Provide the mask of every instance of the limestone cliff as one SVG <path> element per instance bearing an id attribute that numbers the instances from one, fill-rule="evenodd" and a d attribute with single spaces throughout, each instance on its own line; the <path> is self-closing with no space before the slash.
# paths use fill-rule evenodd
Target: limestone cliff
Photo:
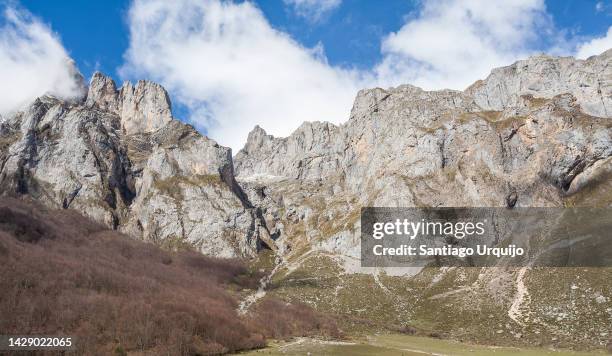
<path id="1" fill-rule="evenodd" d="M 256 209 L 251 205 L 234 180 L 231 150 L 199 134 L 195 129 L 172 118 L 170 102 L 164 88 L 154 83 L 140 80 L 135 86 L 127 82 L 118 90 L 110 78 L 97 72 L 92 78 L 86 98 L 76 103 L 49 97 L 39 98 L 25 110 L 2 120 L 0 128 L 0 190 L 1 194 L 30 197 L 51 206 L 75 209 L 92 218 L 129 234 L 170 247 L 193 246 L 203 253 L 221 256 L 252 256 L 257 250 L 259 242 L 259 226 Z"/>
<path id="2" fill-rule="evenodd" d="M 409 85 L 386 89 L 377 88 L 359 91 L 348 122 L 337 126 L 329 123 L 307 122 L 286 138 L 273 137 L 257 126 L 250 134 L 244 147 L 235 157 L 236 178 L 262 213 L 285 259 L 275 276 L 274 294 L 292 300 L 298 300 L 330 312 L 401 324 L 424 325 L 461 339 L 490 340 L 507 343 L 550 344 L 568 347 L 606 345 L 612 323 L 612 289 L 601 280 L 612 277 L 611 268 L 593 269 L 552 268 L 540 270 L 501 268 L 384 269 L 360 268 L 360 208 L 366 206 L 410 207 L 467 206 L 480 207 L 611 206 L 612 198 L 612 50 L 586 60 L 538 56 L 492 71 L 491 75 L 462 91 L 425 91 Z"/>

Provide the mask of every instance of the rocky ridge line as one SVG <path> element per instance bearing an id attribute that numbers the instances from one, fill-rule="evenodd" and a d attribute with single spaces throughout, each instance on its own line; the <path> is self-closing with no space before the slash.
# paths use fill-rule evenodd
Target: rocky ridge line
<path id="1" fill-rule="evenodd" d="M 2 120 L 0 124 L 0 194 L 36 199 L 50 206 L 76 209 L 95 220 L 126 233 L 172 248 L 195 248 L 204 253 L 224 257 L 253 256 L 261 246 L 273 243 L 255 208 L 235 181 L 231 151 L 197 132 L 193 127 L 182 123 L 172 117 L 170 100 L 165 90 L 157 84 L 140 80 L 135 86 L 128 82 L 118 89 L 112 79 L 96 72 L 91 80 L 87 96 L 78 102 L 66 101 L 47 96 L 38 99 L 26 109 Z"/>

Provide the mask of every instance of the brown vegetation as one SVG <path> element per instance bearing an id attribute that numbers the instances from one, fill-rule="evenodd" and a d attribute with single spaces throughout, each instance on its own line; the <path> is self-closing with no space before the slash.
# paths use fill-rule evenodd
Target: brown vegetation
<path id="1" fill-rule="evenodd" d="M 265 346 L 265 337 L 284 337 L 322 333 L 332 336 L 337 330 L 332 322 L 319 316 L 306 306 L 295 306 L 272 300 L 261 303 L 251 317 L 241 318 L 236 314 L 237 301 L 231 290 L 254 289 L 261 276 L 251 273 L 243 262 L 236 260 L 221 260 L 203 256 L 194 252 L 169 252 L 106 229 L 72 211 L 55 211 L 9 198 L 0 201 L 0 261 L 0 334 L 14 334 L 71 335 L 77 338 L 78 354 L 122 354 L 145 351 L 149 354 L 192 355 L 217 354 Z"/>
<path id="2" fill-rule="evenodd" d="M 266 338 L 283 339 L 296 335 L 307 336 L 325 336 L 333 338 L 340 338 L 341 335 L 334 320 L 315 311 L 305 304 L 291 304 L 275 299 L 267 298 L 255 306 L 255 312 L 250 322 L 254 329 L 262 333 Z"/>

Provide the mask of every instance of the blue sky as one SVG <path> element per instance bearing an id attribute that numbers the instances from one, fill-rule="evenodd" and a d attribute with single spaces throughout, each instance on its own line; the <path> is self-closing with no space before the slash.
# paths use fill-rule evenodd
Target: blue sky
<path id="1" fill-rule="evenodd" d="M 74 59 L 79 71 L 88 79 L 96 69 L 112 76 L 116 81 L 146 79 L 157 81 L 167 88 L 173 101 L 175 115 L 227 146 L 238 150 L 256 123 L 275 135 L 287 135 L 304 121 L 323 120 L 340 123 L 346 120 L 356 93 L 360 88 L 377 86 L 386 87 L 409 83 L 429 90 L 445 88 L 462 89 L 487 75 L 491 69 L 537 53 L 587 57 L 612 47 L 612 0 L 505 0 L 501 1 L 471 0 L 265 0 L 251 2 L 216 0 L 130 0 L 74 1 L 0 0 L 14 12 L 4 14 L 0 24 L 0 76 L 24 83 L 20 86 L 3 89 L 0 113 L 7 112 L 44 93 L 67 97 L 77 95 L 63 60 L 66 56 Z"/>
<path id="2" fill-rule="evenodd" d="M 412 12 L 418 11 L 419 2 L 410 0 L 345 0 L 337 9 L 320 21 L 313 23 L 307 19 L 294 13 L 281 0 L 262 0 L 255 1 L 273 26 L 290 34 L 298 41 L 308 47 L 314 46 L 320 41 L 324 46 L 328 61 L 332 64 L 357 66 L 363 68 L 372 67 L 380 58 L 380 44 L 382 36 L 401 27 L 406 17 L 410 17 Z M 122 57 L 128 46 L 128 34 L 127 13 L 131 3 L 127 0 L 83 1 L 54 1 L 22 0 L 20 3 L 31 12 L 50 25 L 53 30 L 58 33 L 72 58 L 76 60 L 80 69 L 88 79 L 95 70 L 100 70 L 120 80 L 116 70 L 122 65 Z M 585 37 L 603 35 L 612 23 L 612 2 L 592 0 L 548 0 L 546 6 L 558 28 Z M 595 10 L 597 3 L 605 4 L 603 12 Z"/>
<path id="3" fill-rule="evenodd" d="M 380 40 L 383 35 L 401 27 L 404 17 L 416 9 L 416 2 L 408 0 L 386 0 L 384 6 L 373 0 L 347 0 L 337 10 L 315 23 L 294 13 L 280 0 L 265 0 L 255 2 L 275 28 L 289 33 L 298 41 L 308 47 L 312 47 L 321 42 L 325 47 L 327 57 L 330 63 L 342 65 L 354 65 L 360 67 L 371 67 L 380 57 Z M 99 70 L 118 79 L 117 69 L 122 65 L 122 56 L 128 46 L 128 31 L 127 14 L 130 4 L 130 0 L 84 1 L 64 1 L 54 2 L 34 0 L 24 0 L 19 3 L 47 23 L 60 37 L 72 58 L 76 60 L 80 69 L 88 79 L 95 70 Z"/>

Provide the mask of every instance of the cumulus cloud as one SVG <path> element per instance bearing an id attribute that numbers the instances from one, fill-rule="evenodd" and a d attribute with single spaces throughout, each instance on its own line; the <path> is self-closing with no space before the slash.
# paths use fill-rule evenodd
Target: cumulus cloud
<path id="1" fill-rule="evenodd" d="M 594 38 L 578 47 L 576 57 L 578 58 L 585 59 L 593 55 L 597 55 L 607 50 L 612 48 L 612 25 L 605 35 L 601 37 Z"/>
<path id="2" fill-rule="evenodd" d="M 376 69 L 383 81 L 397 84 L 409 83 L 428 89 L 438 89 L 442 88 L 463 89 L 479 78 L 484 78 L 492 68 L 510 64 L 516 60 L 533 53 L 540 34 L 549 33 L 552 26 L 543 0 L 521 0 L 499 1 L 473 0 L 432 0 L 425 2 L 418 16 L 410 20 L 398 31 L 389 35 L 384 39 L 382 47 L 384 58 Z"/>
<path id="3" fill-rule="evenodd" d="M 277 135 L 287 135 L 303 121 L 323 120 L 338 122 L 346 119 L 356 92 L 363 84 L 362 74 L 352 70 L 328 65 L 321 46 L 305 49 L 286 34 L 273 29 L 258 8 L 248 2 L 238 3 L 214 1 L 179 0 L 171 2 L 163 0 L 135 0 L 129 12 L 130 46 L 126 56 L 127 64 L 119 71 L 126 77 L 148 77 L 160 82 L 170 90 L 180 102 L 191 110 L 190 120 L 224 145 L 232 147 L 235 151 L 242 147 L 250 130 L 258 124 Z"/>
<path id="4" fill-rule="evenodd" d="M 4 84 L 0 88 L 0 114 L 4 115 L 19 109 L 24 105 L 45 94 L 50 94 L 63 98 L 71 98 L 82 94 L 82 88 L 79 81 L 79 75 L 57 36 L 44 24 L 23 10 L 7 6 L 0 17 L 0 76 Z"/>
<path id="5" fill-rule="evenodd" d="M 341 5 L 342 0 L 283 0 L 285 4 L 291 7 L 296 13 L 296 14 L 309 20 L 313 22 L 319 21 Z"/>
<path id="6" fill-rule="evenodd" d="M 221 144 L 232 147 L 235 152 L 242 147 L 250 130 L 258 124 L 274 135 L 287 136 L 304 121 L 323 120 L 337 123 L 346 121 L 356 92 L 363 87 L 388 86 L 409 83 L 428 89 L 463 89 L 478 79 L 484 78 L 493 67 L 506 65 L 546 48 L 541 48 L 543 38 L 553 38 L 553 26 L 543 0 L 510 0 L 501 2 L 482 0 L 431 0 L 423 2 L 419 11 L 407 19 L 403 27 L 382 39 L 381 61 L 371 69 L 360 71 L 328 64 L 322 44 L 312 48 L 303 47 L 287 34 L 273 28 L 259 9 L 252 2 L 178 0 L 172 2 L 161 0 L 134 0 L 129 12 L 130 43 L 121 72 L 124 77 L 133 79 L 145 77 L 158 81 L 168 88 L 177 100 L 189 109 L 190 120 Z"/>

